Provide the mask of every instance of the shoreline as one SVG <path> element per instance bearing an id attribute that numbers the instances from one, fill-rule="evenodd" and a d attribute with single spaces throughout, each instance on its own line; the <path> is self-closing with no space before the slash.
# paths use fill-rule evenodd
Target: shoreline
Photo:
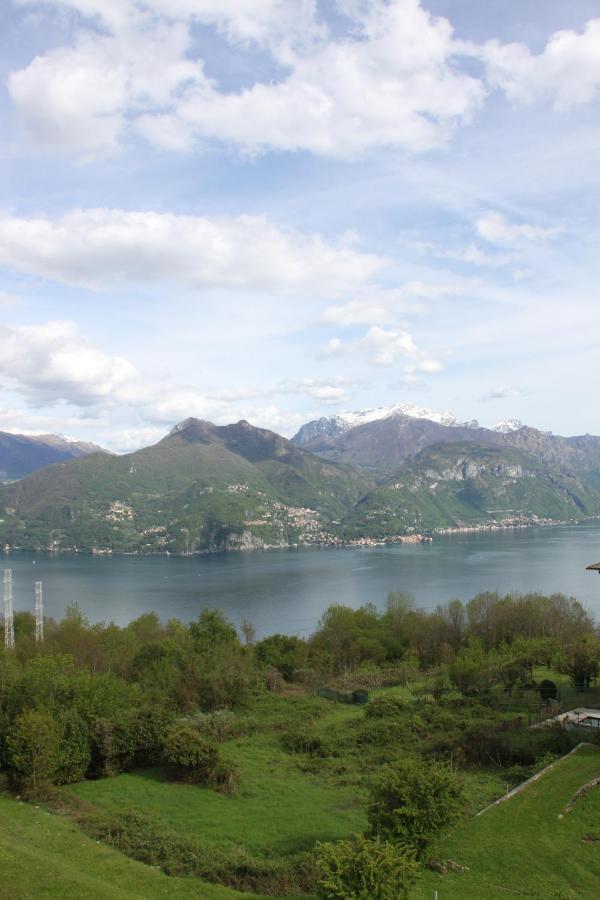
<path id="1" fill-rule="evenodd" d="M 95 556 L 108 557 L 112 556 L 159 557 L 185 558 L 199 556 L 275 550 L 352 548 L 353 547 L 372 548 L 400 544 L 432 544 L 436 536 L 446 536 L 520 530 L 526 530 L 532 528 L 558 527 L 570 525 L 581 525 L 600 521 L 600 516 L 589 516 L 582 519 L 560 520 L 537 518 L 525 520 L 519 519 L 503 522 L 492 520 L 475 525 L 454 526 L 434 529 L 421 533 L 394 535 L 378 538 L 335 539 L 311 543 L 267 544 L 259 545 L 210 548 L 184 553 L 179 553 L 168 551 L 146 552 L 138 551 L 121 551 L 108 548 L 94 548 L 90 549 L 37 547 L 33 548 L 3 546 L 2 552 L 5 557 L 13 553 L 42 553 L 52 555 Z"/>

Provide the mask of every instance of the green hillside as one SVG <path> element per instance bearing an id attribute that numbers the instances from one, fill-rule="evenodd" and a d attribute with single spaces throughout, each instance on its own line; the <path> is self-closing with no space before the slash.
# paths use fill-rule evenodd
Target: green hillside
<path id="1" fill-rule="evenodd" d="M 600 874 L 600 788 L 594 789 L 575 804 L 571 813 L 559 819 L 566 805 L 578 789 L 591 780 L 600 777 L 600 752 L 597 747 L 585 746 L 557 763 L 556 767 L 510 800 L 460 824 L 450 836 L 438 841 L 431 849 L 432 858 L 450 859 L 467 868 L 467 872 L 442 875 L 427 870 L 423 874 L 414 898 L 431 898 L 437 889 L 439 897 L 458 900 L 518 896 L 543 900 L 550 897 L 568 899 L 597 897 Z"/>
<path id="2" fill-rule="evenodd" d="M 30 900 L 35 897 L 56 900 L 133 900 L 193 898 L 211 900 L 231 900 L 242 897 L 250 898 L 256 895 L 244 894 L 219 886 L 200 883 L 195 879 L 168 877 L 154 868 L 134 861 L 114 850 L 89 838 L 70 820 L 51 814 L 42 809 L 0 795 L 0 899 L 5 900 Z"/>
<path id="3" fill-rule="evenodd" d="M 518 524 L 549 520 L 578 520 L 600 514 L 600 470 L 591 452 L 576 464 L 510 447 L 482 445 L 469 441 L 431 446 L 377 485 L 364 471 L 323 459 L 266 430 L 255 428 L 244 422 L 222 427 L 190 418 L 158 444 L 124 456 L 96 454 L 43 469 L 0 491 L 0 541 L 15 548 L 76 550 L 103 552 L 182 553 L 295 545 L 332 544 L 346 539 L 377 538 L 484 524 Z"/>
<path id="4" fill-rule="evenodd" d="M 96 455 L 46 469 L 4 489 L 0 501 L 4 509 L 0 540 L 16 547 L 155 552 L 192 552 L 268 544 L 313 543 L 325 539 L 330 532 L 330 523 L 343 517 L 371 484 L 364 476 L 336 463 L 328 463 L 300 449 L 273 433 L 241 423 L 221 428 L 190 419 L 157 445 L 120 457 Z"/>
<path id="5" fill-rule="evenodd" d="M 567 520 L 580 519 L 600 513 L 600 486 L 592 475 L 584 475 L 543 461 L 532 454 L 513 449 L 477 445 L 471 441 L 428 448 L 358 503 L 347 525 L 349 534 L 367 533 L 376 537 L 413 530 L 426 531 L 443 528 L 470 526 L 486 523 L 528 522 L 537 519 Z"/>

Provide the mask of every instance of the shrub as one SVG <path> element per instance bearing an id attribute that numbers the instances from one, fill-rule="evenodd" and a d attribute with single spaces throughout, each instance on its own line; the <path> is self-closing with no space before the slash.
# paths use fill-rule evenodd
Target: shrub
<path id="1" fill-rule="evenodd" d="M 294 854 L 282 860 L 256 858 L 242 848 L 223 846 L 184 836 L 170 829 L 149 815 L 133 811 L 117 814 L 96 811 L 82 819 L 80 824 L 88 835 L 118 849 L 131 858 L 159 868 L 170 876 L 194 876 L 208 882 L 217 883 L 242 891 L 277 896 L 311 892 L 314 879 L 312 858 L 307 854 Z"/>
<path id="2" fill-rule="evenodd" d="M 218 762 L 218 751 L 216 745 L 200 734 L 193 726 L 186 724 L 177 724 L 168 731 L 164 743 L 164 756 L 167 762 L 174 767 L 182 779 L 192 782 L 208 782 L 216 771 Z"/>
<path id="3" fill-rule="evenodd" d="M 415 848 L 420 855 L 431 839 L 443 828 L 458 819 L 464 805 L 464 800 L 461 786 L 447 768 L 437 762 L 423 763 L 408 757 L 387 768 L 371 792 L 368 814 L 372 834 L 383 839 L 402 843 Z"/>
<path id="4" fill-rule="evenodd" d="M 70 711 L 62 717 L 62 734 L 60 744 L 58 765 L 55 780 L 57 784 L 65 784 L 81 781 L 85 776 L 91 762 L 91 752 L 89 731 L 85 723 L 76 712 Z"/>
<path id="5" fill-rule="evenodd" d="M 548 679 L 544 679 L 539 686 L 539 691 L 542 701 L 553 700 L 557 698 L 558 691 L 555 683 Z"/>
<path id="6" fill-rule="evenodd" d="M 282 735 L 281 740 L 282 747 L 286 750 L 293 753 L 307 753 L 311 755 L 320 755 L 323 748 L 322 741 L 320 737 L 306 730 L 292 731 Z"/>
<path id="7" fill-rule="evenodd" d="M 317 843 L 315 852 L 316 858 L 318 896 L 327 900 L 393 900 L 408 897 L 410 888 L 419 872 L 415 851 L 404 846 L 358 835 L 353 841 L 342 841 L 334 843 Z"/>
<path id="8" fill-rule="evenodd" d="M 382 696 L 370 702 L 365 711 L 366 718 L 381 718 L 393 716 L 403 713 L 406 708 L 406 704 L 401 698 L 394 696 Z"/>
<path id="9" fill-rule="evenodd" d="M 6 738 L 9 774 L 14 785 L 34 798 L 40 797 L 54 780 L 59 764 L 60 729 L 54 718 L 47 712 L 35 710 L 28 710 L 18 715 Z"/>
<path id="10" fill-rule="evenodd" d="M 208 739 L 220 742 L 225 740 L 234 735 L 237 722 L 235 712 L 224 708 L 215 710 L 209 713 L 198 713 L 190 719 L 190 722 L 199 733 Z"/>

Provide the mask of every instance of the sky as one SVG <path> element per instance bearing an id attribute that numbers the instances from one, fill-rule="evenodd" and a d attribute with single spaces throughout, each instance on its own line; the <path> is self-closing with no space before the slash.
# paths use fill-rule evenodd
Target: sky
<path id="1" fill-rule="evenodd" d="M 202 0 L 3 0 L 0 4 L 0 430 L 27 433 L 60 433 L 122 452 L 152 443 L 189 415 L 223 424 L 241 419 L 291 436 L 302 423 L 318 416 L 408 401 L 490 426 L 510 417 L 559 434 L 599 433 L 600 315 L 600 8 L 596 0 Z"/>

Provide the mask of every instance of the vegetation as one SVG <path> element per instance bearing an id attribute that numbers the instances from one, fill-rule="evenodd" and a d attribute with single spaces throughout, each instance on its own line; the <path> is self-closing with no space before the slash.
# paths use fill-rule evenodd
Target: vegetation
<path id="1" fill-rule="evenodd" d="M 387 768 L 376 782 L 371 792 L 368 812 L 370 828 L 373 834 L 385 840 L 413 848 L 419 855 L 423 855 L 430 841 L 442 830 L 459 818 L 464 806 L 464 800 L 460 784 L 445 767 L 435 762 L 417 762 L 409 757 Z"/>
<path id="2" fill-rule="evenodd" d="M 600 871 L 598 852 L 600 809 L 600 791 L 591 791 L 583 800 L 576 803 L 572 812 L 561 818 L 567 803 L 581 786 L 600 773 L 600 752 L 597 747 L 587 746 L 560 761 L 538 781 L 505 803 L 490 809 L 478 817 L 466 819 L 448 835 L 435 842 L 431 848 L 431 858 L 443 864 L 450 859 L 455 865 L 442 874 L 425 868 L 413 896 L 430 899 L 436 889 L 441 897 L 451 900 L 478 900 L 483 897 L 518 896 L 533 898 L 561 897 L 566 900 L 597 897 Z"/>
<path id="3" fill-rule="evenodd" d="M 0 488 L 0 541 L 12 547 L 108 552 L 180 554 L 291 545 L 334 544 L 349 540 L 382 540 L 439 529 L 494 525 L 519 525 L 558 520 L 580 520 L 600 513 L 599 455 L 596 443 L 585 449 L 536 432 L 521 435 L 524 446 L 497 445 L 498 434 L 489 432 L 496 444 L 488 445 L 469 440 L 429 446 L 391 471 L 371 467 L 368 471 L 325 460 L 273 433 L 242 422 L 222 428 L 190 418 L 154 446 L 123 456 L 95 453 L 35 472 L 21 481 Z M 543 453 L 538 452 L 539 440 L 548 444 Z"/>
<path id="4" fill-rule="evenodd" d="M 317 884 L 318 895 L 329 900 L 400 900 L 409 896 L 409 890 L 418 875 L 418 865 L 413 851 L 399 844 L 358 836 L 352 841 L 316 844 Z"/>
<path id="5" fill-rule="evenodd" d="M 390 594 L 384 609 L 331 607 L 310 639 L 271 636 L 259 642 L 243 641 L 221 613 L 206 610 L 189 625 L 145 615 L 124 627 L 88 624 L 75 607 L 60 622 L 46 621 L 44 643 L 36 644 L 30 616 L 17 616 L 15 651 L 0 650 L 0 763 L 8 789 L 43 806 L 56 816 L 57 827 L 104 852 L 117 852 L 170 875 L 178 885 L 182 878 L 261 896 L 302 895 L 373 897 L 411 896 L 432 874 L 425 868 L 433 857 L 458 858 L 457 852 L 439 850 L 460 830 L 471 826 L 472 814 L 574 746 L 581 736 L 560 726 L 529 728 L 567 707 L 600 698 L 593 666 L 600 644 L 596 624 L 575 599 L 565 597 L 479 595 L 465 605 L 455 601 L 428 612 L 416 609 L 408 595 Z M 341 703 L 318 696 L 321 689 L 332 698 L 368 691 L 367 705 Z M 583 781 L 600 773 L 597 752 Z"/>

